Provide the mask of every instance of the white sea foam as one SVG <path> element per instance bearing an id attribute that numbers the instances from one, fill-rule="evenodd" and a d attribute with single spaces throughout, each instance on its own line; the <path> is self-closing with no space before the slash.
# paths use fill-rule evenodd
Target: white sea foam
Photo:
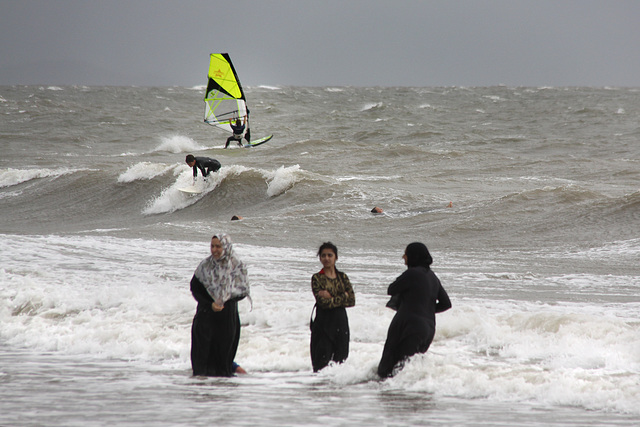
<path id="1" fill-rule="evenodd" d="M 300 169 L 300 165 L 295 165 L 288 167 L 282 166 L 273 172 L 267 170 L 264 174 L 268 186 L 267 191 L 267 195 L 270 197 L 278 196 L 284 193 L 295 185 L 295 183 L 303 179 L 304 171 Z"/>
<path id="2" fill-rule="evenodd" d="M 572 257 L 598 260 L 613 259 L 617 259 L 620 257 L 635 257 L 637 260 L 640 255 L 640 239 L 636 238 L 627 240 L 610 242 L 599 247 L 591 248 L 587 250 L 577 251 L 566 255 Z"/>
<path id="3" fill-rule="evenodd" d="M 205 195 L 216 187 L 221 180 L 222 169 L 205 183 L 201 181 L 196 181 L 197 189 L 202 192 L 198 194 L 186 194 L 180 191 L 179 188 L 186 188 L 194 185 L 192 175 L 190 169 L 182 172 L 177 178 L 173 185 L 164 189 L 161 194 L 156 197 L 149 202 L 143 213 L 149 215 L 171 212 L 187 207 L 195 203 Z"/>
<path id="4" fill-rule="evenodd" d="M 35 179 L 41 178 L 56 177 L 74 173 L 83 169 L 56 168 L 58 169 L 17 169 L 9 168 L 7 169 L 0 170 L 0 188 L 14 186 Z"/>
<path id="5" fill-rule="evenodd" d="M 190 167 L 184 166 L 177 166 L 172 168 L 177 178 L 171 186 L 164 189 L 161 194 L 151 200 L 143 213 L 147 215 L 172 212 L 182 209 L 194 204 L 216 188 L 227 178 L 249 172 L 258 172 L 262 174 L 267 184 L 266 194 L 270 197 L 274 197 L 284 193 L 305 177 L 306 172 L 297 165 L 286 167 L 282 166 L 274 171 L 254 169 L 238 165 L 222 166 L 219 171 L 210 175 L 206 181 L 198 179 L 195 186 L 201 192 L 197 194 L 185 194 L 178 189 L 192 186 L 193 180 Z M 159 170 L 154 166 L 140 164 L 132 172 L 126 171 L 126 178 L 121 175 L 120 179 L 140 179 Z"/>
<path id="6" fill-rule="evenodd" d="M 207 243 L 95 237 L 22 236 L 19 242 L 10 236 L 0 235 L 3 266 L 0 275 L 0 338 L 9 345 L 40 350 L 132 360 L 173 369 L 189 369 L 190 325 L 195 306 L 187 284 L 198 262 L 208 254 Z M 637 333 L 640 305 L 543 304 L 519 301 L 460 299 L 453 295 L 454 308 L 437 316 L 437 335 L 428 353 L 413 357 L 398 375 L 382 384 L 382 388 L 424 392 L 439 396 L 480 399 L 501 402 L 526 402 L 541 405 L 568 405 L 600 410 L 638 413 L 640 358 L 640 337 Z M 265 248 L 236 244 L 236 250 L 249 267 L 253 304 L 240 302 L 242 333 L 237 359 L 250 372 L 310 372 L 308 319 L 314 302 L 310 289 L 310 276 L 320 266 L 313 252 L 285 248 Z M 351 332 L 350 358 L 343 364 L 331 366 L 319 373 L 320 378 L 340 386 L 376 381 L 375 372 L 393 312 L 383 307 L 386 299 L 371 283 L 370 268 L 384 259 L 356 253 L 341 257 L 341 268 L 348 272 L 357 294 L 357 306 L 348 309 Z"/>
<path id="7" fill-rule="evenodd" d="M 367 111 L 379 108 L 383 106 L 383 103 L 381 102 L 371 102 L 373 103 L 369 103 L 365 104 L 362 108 L 361 111 Z"/>
<path id="8" fill-rule="evenodd" d="M 219 186 L 221 182 L 230 176 L 241 174 L 249 169 L 243 166 L 235 165 L 223 167 L 216 172 L 209 175 L 206 181 L 200 178 L 193 183 L 192 169 L 186 165 L 180 165 L 173 169 L 176 176 L 175 182 L 170 186 L 164 189 L 161 194 L 151 200 L 148 204 L 143 213 L 148 215 L 172 212 L 182 209 L 192 205 Z M 186 194 L 180 191 L 179 188 L 195 187 L 201 193 L 193 194 Z"/>
<path id="9" fill-rule="evenodd" d="M 336 177 L 336 181 L 370 181 L 374 182 L 379 181 L 395 181 L 403 176 L 398 175 L 376 176 L 372 176 L 360 175 L 358 176 L 352 176 Z"/>
<path id="10" fill-rule="evenodd" d="M 186 166 L 180 165 L 170 165 L 147 162 L 141 162 L 130 167 L 118 177 L 118 182 L 125 183 L 132 182 L 138 180 L 150 180 L 157 176 L 162 175 L 170 171 L 173 171 L 179 173 L 183 172 Z"/>
<path id="11" fill-rule="evenodd" d="M 152 151 L 157 152 L 164 151 L 174 153 L 190 152 L 194 151 L 198 151 L 208 148 L 199 144 L 191 138 L 186 136 L 178 135 L 167 137 L 161 137 L 162 142 Z"/>
<path id="12" fill-rule="evenodd" d="M 635 379 L 640 366 L 636 353 L 640 348 L 640 341 L 633 318 L 587 306 L 535 306 L 519 303 L 510 308 L 501 304 L 480 309 L 475 303 L 471 305 L 464 304 L 457 311 L 441 316 L 439 336 L 448 338 L 443 342 L 435 341 L 432 349 L 427 354 L 414 357 L 389 385 L 447 396 L 461 396 L 509 402 L 534 402 L 552 405 L 576 405 L 592 409 L 638 413 L 636 402 L 640 397 L 640 390 Z M 630 311 L 627 316 L 635 315 Z"/>

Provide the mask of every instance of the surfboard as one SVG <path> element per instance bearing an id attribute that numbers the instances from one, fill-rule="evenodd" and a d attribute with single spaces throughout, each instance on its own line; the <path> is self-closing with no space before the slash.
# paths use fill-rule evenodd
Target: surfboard
<path id="1" fill-rule="evenodd" d="M 193 186 L 189 187 L 178 188 L 178 190 L 184 193 L 189 194 L 198 194 L 202 193 L 202 191 Z"/>
<path id="2" fill-rule="evenodd" d="M 268 136 L 255 140 L 250 143 L 246 144 L 243 145 L 244 148 L 248 148 L 255 147 L 257 146 L 265 143 L 272 139 L 273 135 L 268 135 Z"/>

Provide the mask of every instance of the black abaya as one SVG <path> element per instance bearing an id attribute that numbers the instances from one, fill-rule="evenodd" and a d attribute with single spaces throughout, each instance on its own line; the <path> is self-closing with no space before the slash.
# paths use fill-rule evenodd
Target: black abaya
<path id="1" fill-rule="evenodd" d="M 194 297 L 198 302 L 197 310 L 192 323 L 192 335 L 191 358 L 193 375 L 200 376 L 233 376 L 232 366 L 238 346 L 240 334 L 240 322 L 237 305 L 237 300 L 231 300 L 226 302 L 222 311 L 218 312 L 213 311 L 212 306 L 213 300 L 206 290 L 203 284 L 194 276 L 191 281 L 191 290 Z"/>
<path id="2" fill-rule="evenodd" d="M 395 367 L 400 365 L 407 358 L 418 353 L 426 353 L 435 335 L 435 313 L 445 311 L 451 307 L 450 299 L 437 277 L 430 269 L 423 266 L 409 268 L 388 287 L 388 294 L 394 296 L 399 295 L 399 305 L 398 310 L 389 327 L 382 357 L 378 369 L 378 374 L 384 378 L 391 376 Z"/>

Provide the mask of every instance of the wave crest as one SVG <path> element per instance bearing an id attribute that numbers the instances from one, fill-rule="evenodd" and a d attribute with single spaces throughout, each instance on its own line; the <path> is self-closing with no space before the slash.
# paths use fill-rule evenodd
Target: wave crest
<path id="1" fill-rule="evenodd" d="M 268 172 L 264 175 L 267 180 L 267 195 L 270 197 L 281 195 L 293 187 L 298 182 L 304 178 L 303 172 L 298 164 L 293 166 L 287 167 L 282 166 L 273 172 Z"/>
<path id="2" fill-rule="evenodd" d="M 0 188 L 9 187 L 33 180 L 34 179 L 52 177 L 57 177 L 73 173 L 79 171 L 79 169 L 60 168 L 58 169 L 30 169 L 24 170 L 8 168 L 4 170 L 0 170 Z"/>
<path id="3" fill-rule="evenodd" d="M 147 162 L 141 162 L 130 167 L 118 177 L 118 183 L 128 183 L 140 180 L 150 180 L 156 177 L 164 174 L 172 170 L 177 173 L 180 173 L 185 167 L 173 165 L 169 165 Z"/>
<path id="4" fill-rule="evenodd" d="M 186 136 L 178 135 L 167 137 L 161 137 L 161 144 L 154 149 L 153 152 L 157 152 L 162 151 L 173 153 L 177 153 L 203 150 L 208 148 L 199 144 L 191 138 Z"/>

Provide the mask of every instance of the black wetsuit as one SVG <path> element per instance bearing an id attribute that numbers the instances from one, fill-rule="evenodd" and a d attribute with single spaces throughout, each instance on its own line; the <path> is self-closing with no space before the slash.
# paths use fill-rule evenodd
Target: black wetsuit
<path id="1" fill-rule="evenodd" d="M 240 322 L 237 305 L 238 300 L 231 300 L 226 302 L 222 311 L 216 312 L 211 308 L 213 300 L 202 283 L 194 275 L 190 286 L 192 294 L 198 303 L 197 310 L 192 323 L 191 362 L 194 376 L 232 376 L 234 372 L 233 362 L 237 351 L 240 335 Z"/>
<path id="2" fill-rule="evenodd" d="M 244 123 L 239 126 L 236 125 L 232 123 L 230 123 L 233 133 L 227 140 L 225 146 L 225 148 L 227 148 L 231 141 L 236 141 L 241 147 L 242 145 L 241 141 L 242 139 L 245 127 Z"/>
<path id="3" fill-rule="evenodd" d="M 409 357 L 417 353 L 426 353 L 434 337 L 436 323 L 435 314 L 446 310 L 451 307 L 450 299 L 433 271 L 423 266 L 410 267 L 388 287 L 388 294 L 393 296 L 397 295 L 399 300 L 399 307 L 390 325 L 381 360 L 378 367 L 378 374 L 384 378 L 391 376 L 395 367 Z"/>
<path id="4" fill-rule="evenodd" d="M 219 170 L 221 166 L 220 162 L 215 159 L 210 158 L 206 157 L 195 157 L 195 164 L 193 167 L 193 177 L 196 178 L 198 169 L 200 169 L 203 177 L 207 177 L 211 172 L 215 172 Z"/>

